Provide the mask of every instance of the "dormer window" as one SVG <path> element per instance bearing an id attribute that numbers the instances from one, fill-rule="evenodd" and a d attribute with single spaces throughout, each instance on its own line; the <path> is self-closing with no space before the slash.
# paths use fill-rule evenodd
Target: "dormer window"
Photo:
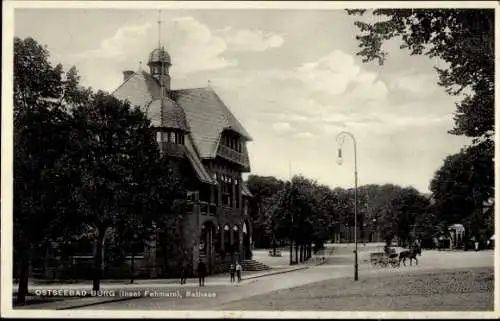
<path id="1" fill-rule="evenodd" d="M 225 135 L 222 140 L 223 145 L 230 148 L 231 149 L 240 153 L 242 152 L 242 144 L 241 140 L 238 136 L 234 135 Z"/>
<path id="2" fill-rule="evenodd" d="M 158 143 L 162 143 L 162 140 L 165 144 L 166 142 L 175 144 L 184 145 L 185 140 L 184 135 L 185 134 L 181 132 L 167 131 L 169 130 L 165 131 L 158 131 L 156 137 Z"/>

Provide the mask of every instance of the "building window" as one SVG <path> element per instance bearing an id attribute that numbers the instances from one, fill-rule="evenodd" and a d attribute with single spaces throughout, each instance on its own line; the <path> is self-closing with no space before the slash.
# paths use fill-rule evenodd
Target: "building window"
<path id="1" fill-rule="evenodd" d="M 235 182 L 234 180 L 236 194 L 235 197 L 235 207 L 238 208 L 240 207 L 240 194 L 239 179 L 235 179 Z"/>
<path id="2" fill-rule="evenodd" d="M 189 201 L 194 201 L 196 200 L 195 193 L 194 191 L 187 191 L 186 199 Z"/>
<path id="3" fill-rule="evenodd" d="M 222 191 L 223 205 L 228 207 L 232 207 L 233 205 L 232 199 L 233 195 L 231 180 L 229 177 L 223 175 L 221 178 Z"/>
<path id="4" fill-rule="evenodd" d="M 168 142 L 169 140 L 169 132 L 159 131 L 156 134 L 156 139 L 159 144 L 162 140 L 163 137 L 163 142 Z"/>
<path id="5" fill-rule="evenodd" d="M 242 152 L 242 144 L 239 137 L 237 137 L 223 136 L 222 141 L 223 145 L 230 148 L 231 149 L 240 153 Z"/>
<path id="6" fill-rule="evenodd" d="M 230 252 L 230 229 L 228 225 L 225 225 L 223 231 L 223 240 L 225 252 L 228 253 Z"/>
<path id="7" fill-rule="evenodd" d="M 184 145 L 184 134 L 179 132 L 176 132 L 175 135 L 175 143 L 178 144 Z"/>

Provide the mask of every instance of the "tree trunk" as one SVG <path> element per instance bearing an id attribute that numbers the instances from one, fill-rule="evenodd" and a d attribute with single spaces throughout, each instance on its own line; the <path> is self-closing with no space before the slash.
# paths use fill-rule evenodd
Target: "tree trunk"
<path id="1" fill-rule="evenodd" d="M 273 255 L 275 258 L 276 254 L 276 239 L 273 234 Z"/>
<path id="2" fill-rule="evenodd" d="M 96 250 L 94 254 L 94 270 L 93 287 L 93 291 L 99 291 L 100 289 L 100 282 L 102 274 L 102 266 L 103 258 L 102 254 L 104 237 L 104 233 L 103 231 L 99 231 L 98 236 L 96 240 L 97 241 L 96 246 Z"/>
<path id="3" fill-rule="evenodd" d="M 300 245 L 300 250 L 299 248 L 300 254 L 300 262 L 304 262 L 304 247 L 302 243 Z"/>
<path id="4" fill-rule="evenodd" d="M 295 264 L 298 264 L 299 262 L 299 246 L 296 240 L 295 243 Z"/>
<path id="5" fill-rule="evenodd" d="M 290 265 L 293 265 L 293 242 L 294 241 L 290 240 Z"/>
<path id="6" fill-rule="evenodd" d="M 26 301 L 26 297 L 28 293 L 28 282 L 30 269 L 31 251 L 31 245 L 27 245 L 22 251 L 21 255 L 21 259 L 19 269 L 20 269 L 19 278 L 19 282 L 17 298 L 16 303 L 22 305 L 24 305 Z"/>
<path id="7" fill-rule="evenodd" d="M 131 258 L 131 278 L 130 283 L 133 284 L 134 282 L 135 266 L 135 262 L 134 249 L 132 249 Z"/>

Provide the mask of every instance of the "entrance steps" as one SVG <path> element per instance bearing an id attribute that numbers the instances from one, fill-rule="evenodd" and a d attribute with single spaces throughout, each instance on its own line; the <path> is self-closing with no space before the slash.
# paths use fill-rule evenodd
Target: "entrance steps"
<path id="1" fill-rule="evenodd" d="M 241 265 L 244 271 L 264 271 L 272 269 L 269 266 L 255 260 L 243 260 L 241 263 Z"/>

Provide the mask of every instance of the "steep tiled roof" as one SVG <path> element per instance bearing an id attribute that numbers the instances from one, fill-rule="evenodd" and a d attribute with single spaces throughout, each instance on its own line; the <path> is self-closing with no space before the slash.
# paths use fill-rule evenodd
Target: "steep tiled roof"
<path id="1" fill-rule="evenodd" d="M 146 109 L 146 113 L 148 117 L 151 121 L 152 126 L 157 127 L 165 127 L 179 129 L 186 131 L 190 131 L 186 121 L 186 117 L 184 111 L 178 105 L 176 102 L 167 97 L 163 97 L 163 125 L 161 122 L 161 99 L 158 99 L 151 102 Z"/>
<path id="2" fill-rule="evenodd" d="M 190 162 L 198 178 L 203 182 L 211 184 L 217 184 L 217 182 L 212 178 L 203 165 L 198 155 L 191 139 L 190 134 L 186 135 L 185 144 L 186 155 Z"/>
<path id="3" fill-rule="evenodd" d="M 214 91 L 209 87 L 204 88 L 199 88 L 175 90 L 171 92 L 172 98 L 184 109 L 189 124 L 194 141 L 202 158 L 211 158 L 215 157 L 218 141 L 221 134 L 224 130 L 229 129 L 238 133 L 248 140 L 251 140 L 251 137 L 238 120 L 234 116 Z"/>
<path id="4" fill-rule="evenodd" d="M 161 121 L 161 113 L 160 108 L 161 104 L 160 95 L 160 86 L 157 80 L 149 74 L 145 72 L 138 72 L 129 77 L 124 83 L 112 93 L 116 98 L 129 101 L 134 106 L 139 106 L 146 114 L 151 121 L 153 126 L 159 126 Z M 167 127 L 180 129 L 188 131 L 189 129 L 184 112 L 178 104 L 168 97 L 163 97 L 164 101 L 164 122 L 163 126 Z"/>
<path id="5" fill-rule="evenodd" d="M 160 87 L 157 83 L 155 87 L 156 80 L 151 76 L 144 72 L 135 73 L 131 76 L 114 91 L 113 94 L 117 99 L 124 100 L 128 100 L 132 106 L 138 106 L 145 112 L 146 112 L 145 108 L 155 99 L 159 99 L 160 95 Z"/>
<path id="6" fill-rule="evenodd" d="M 232 130 L 240 134 L 244 139 L 251 140 L 250 135 L 221 100 L 211 87 L 205 88 L 199 88 L 175 90 L 170 91 L 169 97 L 164 97 L 166 110 L 164 119 L 170 127 L 181 128 L 190 131 L 185 141 L 186 154 L 200 180 L 209 183 L 216 183 L 203 165 L 200 158 L 215 158 L 218 141 L 224 130 Z M 133 74 L 112 93 L 115 97 L 122 100 L 127 100 L 134 106 L 139 106 L 151 120 L 154 127 L 160 124 L 160 83 L 147 72 L 141 71 Z M 247 188 L 246 195 L 251 196 Z"/>

